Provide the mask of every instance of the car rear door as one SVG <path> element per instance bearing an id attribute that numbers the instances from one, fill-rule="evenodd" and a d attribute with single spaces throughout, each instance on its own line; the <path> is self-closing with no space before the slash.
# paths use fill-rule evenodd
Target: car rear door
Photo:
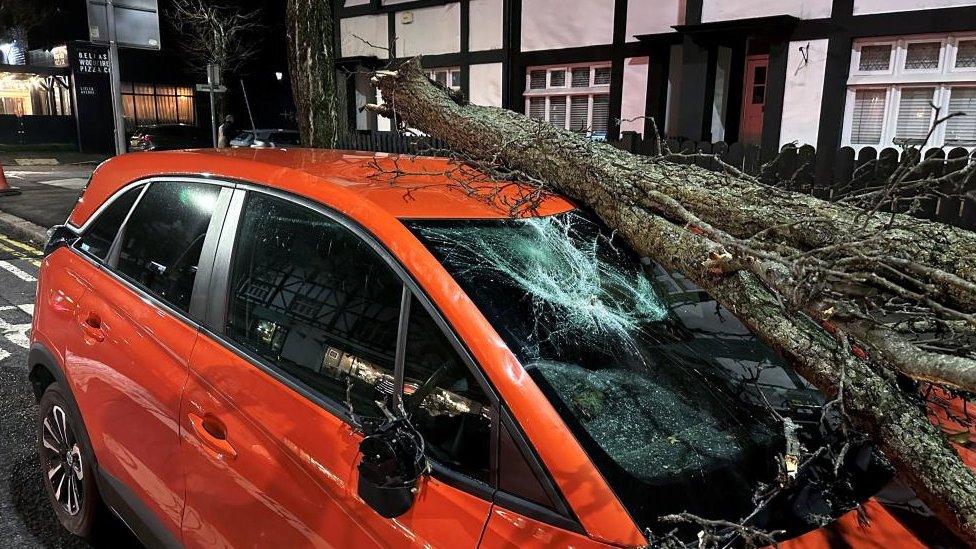
<path id="1" fill-rule="evenodd" d="M 184 481 L 179 455 L 178 416 L 180 399 L 188 373 L 188 362 L 197 334 L 195 311 L 201 310 L 195 300 L 207 286 L 214 248 L 232 190 L 208 183 L 163 180 L 148 182 L 106 250 L 107 239 L 87 230 L 75 248 L 94 265 L 83 275 L 89 290 L 79 304 L 76 315 L 77 336 L 69 344 L 68 376 L 91 436 L 106 499 L 135 511 L 138 520 L 166 543 L 178 543 L 183 507 Z"/>
<path id="2" fill-rule="evenodd" d="M 405 360 L 397 351 L 413 295 L 386 253 L 343 221 L 289 199 L 251 190 L 246 195 L 239 190 L 233 199 L 215 264 L 207 326 L 194 351 L 181 416 L 185 441 L 183 459 L 187 473 L 187 507 L 182 530 L 188 547 L 317 546 L 321 547 L 414 546 L 476 547 L 490 513 L 491 481 L 458 480 L 466 474 L 443 471 L 421 481 L 414 506 L 398 519 L 384 519 L 357 497 L 355 469 L 362 435 L 355 426 L 362 417 L 381 417 L 396 388 L 396 366 Z M 481 421 L 480 440 L 465 449 L 476 456 L 470 469 L 490 480 L 493 400 L 474 405 L 474 398 L 487 398 L 453 372 L 446 377 L 460 384 Z M 447 457 L 457 459 L 465 437 L 450 437 L 451 425 L 434 425 Z M 419 359 L 410 380 L 412 395 L 440 366 Z M 433 347 L 413 341 L 418 356 L 438 356 L 440 341 Z M 467 482 L 483 487 L 480 494 L 458 487 Z M 423 393 L 442 396 L 433 382 Z M 415 340 L 427 332 L 417 327 Z"/>

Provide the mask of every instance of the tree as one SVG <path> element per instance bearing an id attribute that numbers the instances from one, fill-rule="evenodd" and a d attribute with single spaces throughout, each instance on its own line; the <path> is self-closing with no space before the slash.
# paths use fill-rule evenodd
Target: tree
<path id="1" fill-rule="evenodd" d="M 336 146 L 340 126 L 338 88 L 335 60 L 334 14 L 338 6 L 331 0 L 287 0 L 288 26 L 289 70 L 297 113 L 301 141 L 305 146 L 326 148 Z"/>
<path id="2" fill-rule="evenodd" d="M 244 64 L 258 53 L 260 41 L 259 33 L 264 27 L 261 21 L 262 14 L 260 10 L 244 11 L 235 4 L 227 1 L 201 0 L 174 0 L 168 15 L 169 20 L 181 38 L 180 44 L 191 65 L 204 75 L 208 64 L 218 64 L 223 75 L 235 74 Z"/>
<path id="3" fill-rule="evenodd" d="M 480 172 L 523 181 L 535 189 L 514 207 L 530 208 L 537 193 L 558 192 L 589 208 L 636 250 L 694 281 L 786 358 L 840 408 L 851 427 L 869 435 L 915 491 L 953 533 L 976 546 L 976 474 L 965 466 L 941 430 L 928 419 L 917 393 L 900 387 L 901 376 L 974 394 L 976 386 L 976 233 L 882 210 L 889 206 L 896 211 L 914 208 L 927 189 L 961 188 L 976 176 L 976 164 L 968 163 L 942 177 L 927 176 L 926 162 L 903 164 L 883 186 L 872 188 L 842 203 L 832 203 L 766 184 L 726 166 L 719 173 L 685 163 L 662 147 L 658 157 L 641 157 L 503 109 L 471 105 L 429 81 L 415 59 L 392 71 L 379 71 L 373 80 L 387 102 L 366 107 L 446 142 L 459 165 L 450 180 L 463 186 Z M 483 182 L 469 187 L 473 193 L 484 187 Z"/>
<path id="4" fill-rule="evenodd" d="M 0 5 L 0 38 L 7 38 L 21 43 L 22 47 L 26 48 L 28 32 L 44 22 L 51 14 L 51 6 L 44 2 L 36 0 L 4 0 Z"/>

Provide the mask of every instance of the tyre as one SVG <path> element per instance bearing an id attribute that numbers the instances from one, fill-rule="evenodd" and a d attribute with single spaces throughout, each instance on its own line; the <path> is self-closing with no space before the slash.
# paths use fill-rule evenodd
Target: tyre
<path id="1" fill-rule="evenodd" d="M 81 435 L 83 428 L 80 418 L 75 415 L 66 395 L 66 390 L 58 383 L 52 383 L 44 392 L 39 403 L 39 415 L 37 424 L 38 438 L 38 450 L 43 478 L 48 498 L 62 526 L 71 533 L 86 538 L 91 537 L 100 505 L 93 472 L 93 454 Z"/>

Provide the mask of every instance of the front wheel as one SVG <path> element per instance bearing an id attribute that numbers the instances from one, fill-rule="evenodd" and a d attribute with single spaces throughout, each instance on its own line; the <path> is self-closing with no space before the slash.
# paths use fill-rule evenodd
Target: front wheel
<path id="1" fill-rule="evenodd" d="M 98 505 L 98 495 L 92 472 L 93 457 L 90 451 L 79 436 L 83 427 L 79 418 L 75 417 L 65 395 L 65 390 L 57 383 L 53 383 L 44 392 L 39 402 L 38 431 L 38 446 L 41 468 L 48 498 L 62 526 L 71 533 L 83 537 L 91 536 Z"/>

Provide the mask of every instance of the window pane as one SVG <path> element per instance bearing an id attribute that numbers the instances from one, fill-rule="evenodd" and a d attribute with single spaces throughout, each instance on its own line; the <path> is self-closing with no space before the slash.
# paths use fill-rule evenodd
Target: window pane
<path id="1" fill-rule="evenodd" d="M 550 72 L 550 87 L 565 87 L 566 83 L 566 70 L 558 70 Z"/>
<path id="2" fill-rule="evenodd" d="M 530 72 L 530 89 L 546 89 L 546 70 L 534 70 Z"/>
<path id="3" fill-rule="evenodd" d="M 564 129 L 566 118 L 566 96 L 554 96 L 549 99 L 550 103 L 549 110 L 549 122 Z"/>
<path id="4" fill-rule="evenodd" d="M 382 418 L 381 403 L 393 390 L 394 359 L 402 285 L 398 277 L 367 243 L 338 223 L 300 205 L 254 193 L 245 205 L 231 272 L 226 332 L 231 338 L 280 368 L 294 379 L 337 403 L 347 403 L 347 387 L 355 414 Z"/>
<path id="5" fill-rule="evenodd" d="M 593 98 L 593 109 L 592 132 L 594 136 L 606 136 L 607 132 L 609 115 L 609 95 L 595 95 Z"/>
<path id="6" fill-rule="evenodd" d="M 485 482 L 489 482 L 491 421 L 489 401 L 481 387 L 465 364 L 461 361 L 450 342 L 421 304 L 415 298 L 411 306 L 405 357 L 404 382 L 404 406 L 414 425 L 424 437 L 428 456 L 438 462 L 462 473 Z"/>
<path id="7" fill-rule="evenodd" d="M 934 88 L 902 88 L 898 112 L 898 119 L 896 133 L 896 138 L 919 140 L 919 144 L 927 135 L 930 129 L 933 111 L 932 104 Z"/>
<path id="8" fill-rule="evenodd" d="M 529 99 L 529 116 L 534 119 L 545 120 L 545 98 L 541 97 L 534 97 Z"/>
<path id="9" fill-rule="evenodd" d="M 460 70 L 451 70 L 451 77 L 450 86 L 454 88 L 460 88 L 461 84 L 461 74 Z"/>
<path id="10" fill-rule="evenodd" d="M 957 50 L 955 65 L 956 68 L 976 68 L 976 40 L 968 40 L 966 41 L 960 41 Z"/>
<path id="11" fill-rule="evenodd" d="M 185 97 L 181 96 L 177 98 L 177 102 L 179 118 L 180 123 L 193 125 L 195 122 L 195 111 L 193 97 Z"/>
<path id="12" fill-rule="evenodd" d="M 177 115 L 177 104 L 176 97 L 171 95 L 172 96 L 157 96 L 156 99 L 158 118 L 159 123 L 167 124 L 178 123 L 179 119 Z"/>
<path id="13" fill-rule="evenodd" d="M 590 67 L 579 67 L 572 69 L 572 87 L 588 87 L 590 84 Z"/>
<path id="14" fill-rule="evenodd" d="M 962 112 L 967 114 L 963 116 L 956 116 L 947 120 L 946 131 L 946 144 L 951 145 L 972 147 L 976 145 L 976 87 L 965 88 L 955 87 L 951 89 L 948 113 Z"/>
<path id="15" fill-rule="evenodd" d="M 588 96 L 572 96 L 570 99 L 570 129 L 574 131 L 585 132 L 588 128 Z"/>
<path id="16" fill-rule="evenodd" d="M 594 74 L 594 85 L 610 85 L 611 71 L 610 67 L 600 67 L 595 69 Z"/>
<path id="17" fill-rule="evenodd" d="M 852 118 L 851 142 L 855 144 L 879 144 L 881 136 L 884 117 L 886 92 L 882 90 L 856 90 Z"/>
<path id="18" fill-rule="evenodd" d="M 103 211 L 81 238 L 79 244 L 81 250 L 101 260 L 105 259 L 112 243 L 121 225 L 142 189 L 142 185 L 127 191 L 116 199 L 107 209 Z"/>
<path id="19" fill-rule="evenodd" d="M 152 183 L 124 227 L 118 266 L 120 272 L 177 309 L 188 310 L 194 280 L 208 226 L 216 203 L 220 188 L 214 185 L 170 182 Z"/>
<path id="20" fill-rule="evenodd" d="M 157 123 L 155 104 L 153 95 L 134 95 L 134 100 L 136 116 L 139 125 L 149 125 Z"/>
<path id="21" fill-rule="evenodd" d="M 941 42 L 927 42 L 923 43 L 912 43 L 908 45 L 906 57 L 905 68 L 913 70 L 931 70 L 938 69 L 941 51 Z"/>
<path id="22" fill-rule="evenodd" d="M 434 78 L 437 83 L 443 86 L 447 86 L 447 75 L 448 75 L 447 71 L 436 71 L 434 74 Z"/>
<path id="23" fill-rule="evenodd" d="M 889 70 L 892 45 L 869 45 L 867 46 L 862 46 L 860 52 L 859 71 L 885 71 Z"/>

